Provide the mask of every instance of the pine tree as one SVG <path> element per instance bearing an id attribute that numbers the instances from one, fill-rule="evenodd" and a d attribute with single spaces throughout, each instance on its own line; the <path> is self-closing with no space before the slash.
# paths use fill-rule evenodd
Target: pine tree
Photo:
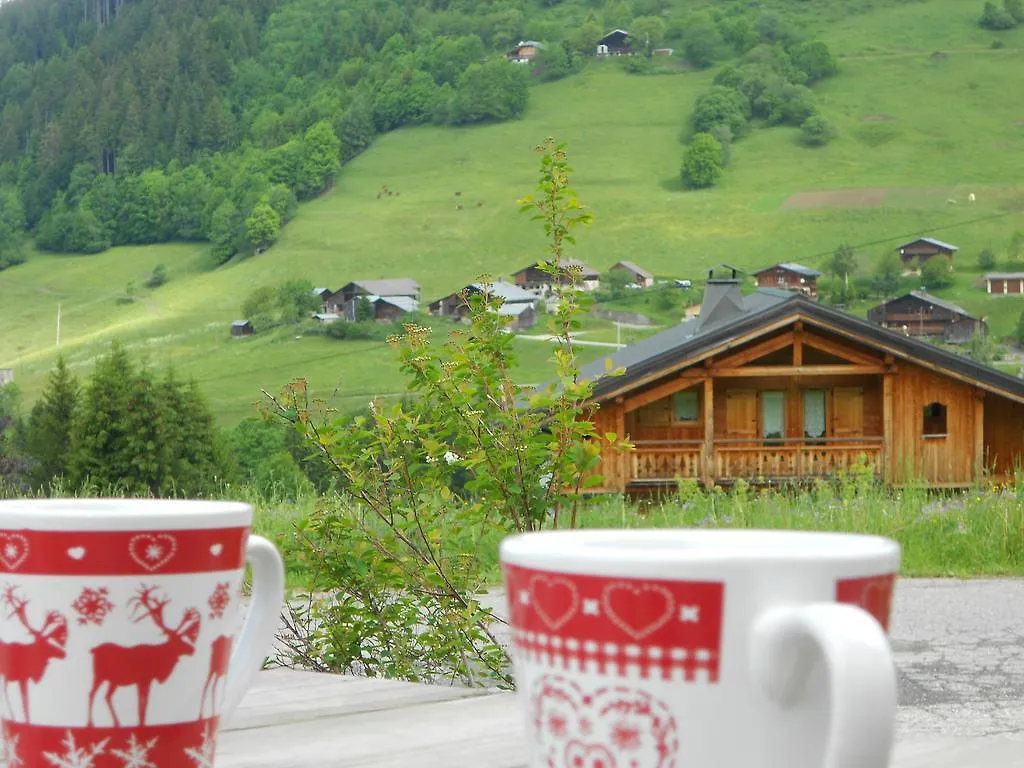
<path id="1" fill-rule="evenodd" d="M 54 479 L 67 474 L 70 451 L 72 424 L 79 397 L 80 387 L 77 377 L 68 367 L 63 356 L 58 356 L 55 366 L 51 372 L 41 396 L 33 407 L 29 418 L 26 439 L 28 455 L 35 461 L 30 476 L 34 487 L 44 487 Z"/>

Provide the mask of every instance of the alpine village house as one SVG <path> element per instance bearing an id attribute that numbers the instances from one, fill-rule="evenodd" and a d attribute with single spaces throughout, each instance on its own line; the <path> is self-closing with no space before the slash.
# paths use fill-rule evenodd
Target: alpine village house
<path id="1" fill-rule="evenodd" d="M 895 486 L 924 482 L 933 487 L 966 487 L 987 473 L 993 480 L 1012 477 L 1024 445 L 1024 381 L 928 343 L 812 301 L 800 293 L 766 287 L 744 297 L 734 270 L 730 279 L 708 277 L 700 313 L 659 334 L 618 351 L 610 359 L 621 375 L 607 375 L 603 358 L 583 368 L 580 376 L 595 379 L 593 420 L 599 435 L 611 432 L 630 438 L 636 449 L 624 452 L 604 443 L 600 472 L 605 482 L 594 491 L 633 492 L 673 486 L 680 479 L 693 479 L 705 487 L 736 482 L 772 483 L 831 476 L 860 464 Z"/>

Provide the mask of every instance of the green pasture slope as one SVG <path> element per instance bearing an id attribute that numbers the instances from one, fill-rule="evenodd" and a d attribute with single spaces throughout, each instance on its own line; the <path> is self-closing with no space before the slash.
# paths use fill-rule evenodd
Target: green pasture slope
<path id="1" fill-rule="evenodd" d="M 757 129 L 733 148 L 733 167 L 714 191 L 686 193 L 679 188 L 680 130 L 695 96 L 711 82 L 714 72 L 629 77 L 613 62 L 593 64 L 577 77 L 533 89 L 528 115 L 513 123 L 463 129 L 425 127 L 391 133 L 344 168 L 333 191 L 303 207 L 275 246 L 264 254 L 211 271 L 204 245 L 121 248 L 95 256 L 33 256 L 28 264 L 0 273 L 0 366 L 12 367 L 29 401 L 36 396 L 55 355 L 56 305 L 61 304 L 61 349 L 82 372 L 114 337 L 146 351 L 153 362 L 198 378 L 226 425 L 250 414 L 262 388 L 274 392 L 293 377 L 307 377 L 316 393 L 343 407 L 399 390 L 401 383 L 389 350 L 375 342 L 342 342 L 284 332 L 231 341 L 228 328 L 249 290 L 295 276 L 335 289 L 350 279 L 409 276 L 419 280 L 429 301 L 485 273 L 501 277 L 543 255 L 543 237 L 536 223 L 517 213 L 516 199 L 532 190 L 536 179 L 535 145 L 548 134 L 569 142 L 577 189 L 597 218 L 581 235 L 574 255 L 603 270 L 621 258 L 631 258 L 662 276 L 698 277 L 703 267 L 721 260 L 748 268 L 786 259 L 817 266 L 842 240 L 855 244 L 867 266 L 904 239 L 923 232 L 960 245 L 955 287 L 945 294 L 989 317 L 997 334 L 1009 332 L 1024 300 L 990 299 L 977 286 L 976 252 L 993 247 L 1005 269 L 1005 244 L 1024 224 L 1024 29 L 997 35 L 976 28 L 981 0 L 932 0 L 889 7 L 880 0 L 875 12 L 821 22 L 817 33 L 840 57 L 841 75 L 816 87 L 822 113 L 838 128 L 838 139 L 817 151 L 798 146 L 794 128 Z M 544 379 L 548 345 L 520 340 L 522 381 Z M 153 292 L 140 288 L 146 275 L 158 262 L 167 266 L 171 281 Z M 117 303 L 132 279 L 141 297 L 132 304 Z M 588 347 L 582 354 L 590 359 L 607 351 Z M 383 184 L 398 195 L 377 197 Z M 593 337 L 611 340 L 606 329 Z"/>

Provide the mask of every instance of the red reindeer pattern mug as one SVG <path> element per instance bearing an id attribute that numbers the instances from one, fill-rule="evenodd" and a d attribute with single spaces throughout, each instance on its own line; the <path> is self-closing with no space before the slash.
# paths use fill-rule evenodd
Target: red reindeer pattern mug
<path id="1" fill-rule="evenodd" d="M 236 707 L 270 648 L 283 600 L 283 566 L 277 550 L 266 540 L 249 534 L 253 512 L 248 505 L 231 502 L 83 499 L 0 501 L 0 710 L 6 768 L 213 768 L 218 723 Z M 246 560 L 252 565 L 253 589 L 250 608 L 240 635 L 242 591 Z"/>

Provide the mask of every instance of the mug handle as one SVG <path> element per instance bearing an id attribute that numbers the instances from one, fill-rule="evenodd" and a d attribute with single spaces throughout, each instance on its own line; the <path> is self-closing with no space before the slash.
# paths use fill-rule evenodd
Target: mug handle
<path id="1" fill-rule="evenodd" d="M 220 712 L 221 723 L 230 716 L 242 699 L 257 672 L 261 669 L 278 627 L 284 596 L 284 569 L 280 554 L 271 542 L 261 536 L 249 536 L 246 557 L 252 568 L 253 586 L 250 605 L 240 637 L 233 650 L 226 678 L 226 691 Z"/>
<path id="2" fill-rule="evenodd" d="M 822 658 L 828 677 L 830 715 L 822 768 L 886 768 L 889 764 L 893 738 L 897 699 L 896 671 L 888 639 L 882 627 L 872 615 L 852 604 L 821 603 L 774 608 L 764 611 L 755 622 L 750 640 L 750 659 L 753 678 L 768 698 L 782 709 L 795 705 L 801 698 L 815 658 Z"/>

